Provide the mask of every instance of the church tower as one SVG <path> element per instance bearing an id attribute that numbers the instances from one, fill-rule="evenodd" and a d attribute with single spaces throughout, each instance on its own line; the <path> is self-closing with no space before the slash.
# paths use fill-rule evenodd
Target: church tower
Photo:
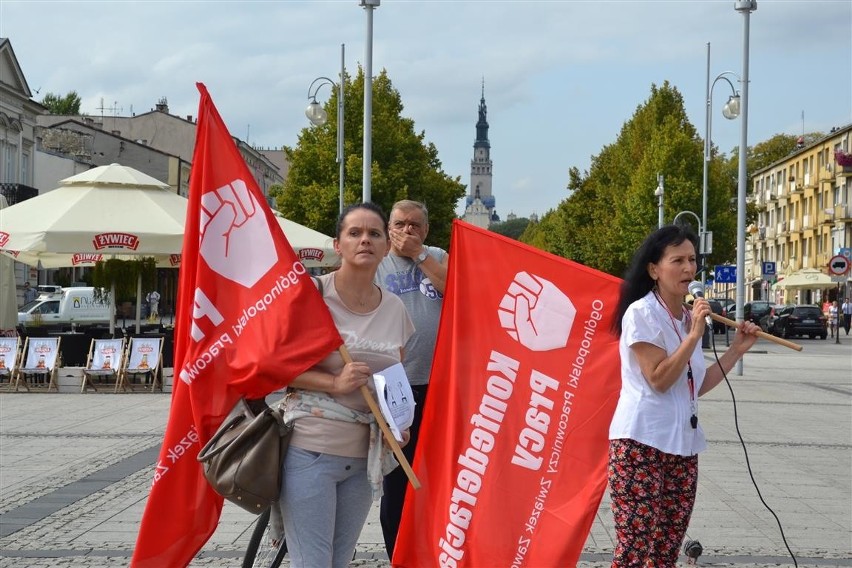
<path id="1" fill-rule="evenodd" d="M 500 222 L 495 210 L 495 199 L 492 193 L 492 162 L 490 158 L 490 143 L 488 137 L 487 109 L 484 96 L 484 78 L 482 84 L 482 91 L 476 126 L 476 139 L 473 146 L 474 154 L 471 163 L 471 173 L 469 189 L 469 193 L 466 199 L 466 207 L 463 220 L 479 227 L 486 228 L 493 222 Z"/>

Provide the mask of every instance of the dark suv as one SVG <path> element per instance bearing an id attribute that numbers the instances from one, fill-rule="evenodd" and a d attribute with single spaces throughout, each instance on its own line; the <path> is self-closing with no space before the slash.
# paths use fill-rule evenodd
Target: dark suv
<path id="1" fill-rule="evenodd" d="M 821 309 L 815 305 L 792 305 L 784 307 L 778 312 L 770 330 L 773 335 L 789 338 L 801 335 L 808 335 L 811 339 L 819 336 L 823 339 L 827 338 L 826 318 Z"/>
<path id="2" fill-rule="evenodd" d="M 743 308 L 744 320 L 753 322 L 758 326 L 760 323 L 760 319 L 769 313 L 774 304 L 773 302 L 765 301 L 752 301 L 744 304 Z"/>

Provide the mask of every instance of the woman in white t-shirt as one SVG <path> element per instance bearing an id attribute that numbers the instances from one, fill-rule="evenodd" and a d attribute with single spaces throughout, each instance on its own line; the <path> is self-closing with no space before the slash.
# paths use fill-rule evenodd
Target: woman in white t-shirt
<path id="1" fill-rule="evenodd" d="M 415 328 L 397 295 L 384 293 L 374 282 L 377 267 L 389 250 L 388 222 L 380 208 L 372 203 L 352 205 L 341 213 L 333 246 L 341 259 L 341 267 L 336 271 L 318 278 L 318 286 L 354 363 L 345 363 L 337 351 L 292 381 L 284 418 L 295 418 L 295 426 L 283 467 L 280 503 L 291 566 L 308 568 L 348 566 L 373 500 L 380 499 L 383 476 L 398 465 L 381 440 L 381 433 L 360 390 L 365 384 L 374 391 L 371 375 L 401 361 L 405 344 Z"/>
<path id="2" fill-rule="evenodd" d="M 706 443 L 698 418 L 698 397 L 717 386 L 739 358 L 755 343 L 759 327 L 750 321 L 740 324 L 729 349 L 720 358 L 720 363 L 706 368 L 700 344 L 711 309 L 705 298 L 696 298 L 692 307 L 683 305 L 690 282 L 695 279 L 697 240 L 694 234 L 679 226 L 666 226 L 652 233 L 636 252 L 622 285 L 614 332 L 620 336 L 622 389 L 610 429 L 610 449 L 608 474 L 616 533 L 613 567 L 640 566 L 675 567 L 693 507 L 697 484 L 697 453 L 705 449 Z"/>

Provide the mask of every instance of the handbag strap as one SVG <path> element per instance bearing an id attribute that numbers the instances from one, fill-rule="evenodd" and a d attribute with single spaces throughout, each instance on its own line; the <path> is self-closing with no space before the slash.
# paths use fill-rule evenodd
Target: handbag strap
<path id="1" fill-rule="evenodd" d="M 245 421 L 250 419 L 253 423 L 259 419 L 264 421 L 270 418 L 277 424 L 279 433 L 282 436 L 292 430 L 292 426 L 285 423 L 281 414 L 278 410 L 267 406 L 265 410 L 255 416 L 250 416 L 244 411 L 233 416 L 221 425 L 214 435 L 201 450 L 197 457 L 197 461 L 202 462 L 207 461 L 222 452 L 229 444 L 217 445 L 220 439 L 234 428 Z M 241 399 L 238 405 L 244 403 L 245 399 Z M 250 426 L 246 424 L 246 429 Z"/>

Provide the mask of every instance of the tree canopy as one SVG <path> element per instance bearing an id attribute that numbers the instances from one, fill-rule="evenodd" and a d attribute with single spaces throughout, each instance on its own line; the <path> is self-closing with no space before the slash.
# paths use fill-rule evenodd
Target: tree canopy
<path id="1" fill-rule="evenodd" d="M 497 223 L 493 223 L 489 226 L 489 230 L 513 239 L 518 240 L 530 223 L 530 218 L 517 218 Z"/>
<path id="2" fill-rule="evenodd" d="M 371 199 L 388 213 L 393 203 L 401 199 L 411 199 L 424 202 L 429 210 L 430 231 L 429 242 L 435 246 L 448 247 L 452 221 L 455 217 L 455 205 L 464 194 L 465 188 L 458 177 L 452 178 L 443 171 L 437 148 L 425 140 L 425 132 L 416 133 L 414 120 L 403 116 L 403 105 L 401 97 L 384 70 L 373 81 L 373 114 Z M 324 106 L 329 121 L 321 127 L 306 127 L 300 133 L 296 146 L 283 148 L 291 168 L 283 186 L 273 186 L 270 192 L 276 199 L 278 208 L 286 217 L 327 234 L 333 235 L 338 214 L 339 186 L 339 167 L 336 161 L 337 135 L 337 87 Z M 362 194 L 363 102 L 364 76 L 360 66 L 354 81 L 346 76 L 344 98 L 344 201 L 346 205 L 360 202 Z"/>
<path id="3" fill-rule="evenodd" d="M 57 115 L 80 115 L 81 98 L 76 91 L 71 91 L 63 96 L 50 92 L 46 93 L 40 104 L 44 106 L 49 110 L 50 114 Z"/>
<path id="4" fill-rule="evenodd" d="M 530 225 L 520 240 L 611 274 L 621 276 L 641 241 L 658 226 L 657 175 L 664 175 L 664 221 L 670 224 L 680 211 L 692 211 L 700 218 L 702 210 L 703 144 L 685 112 L 682 95 L 666 81 L 660 88 L 652 84 L 650 99 L 637 107 L 632 118 L 625 123 L 615 142 L 606 146 L 594 157 L 588 173 L 581 173 L 576 167 L 569 170 L 569 196 L 553 210 L 544 215 L 540 223 Z M 736 219 L 730 202 L 731 182 L 723 176 L 718 164 L 711 162 L 708 174 L 708 230 L 715 232 L 713 258 L 728 258 L 732 256 Z M 698 233 L 698 228 L 690 216 L 682 216 Z"/>

